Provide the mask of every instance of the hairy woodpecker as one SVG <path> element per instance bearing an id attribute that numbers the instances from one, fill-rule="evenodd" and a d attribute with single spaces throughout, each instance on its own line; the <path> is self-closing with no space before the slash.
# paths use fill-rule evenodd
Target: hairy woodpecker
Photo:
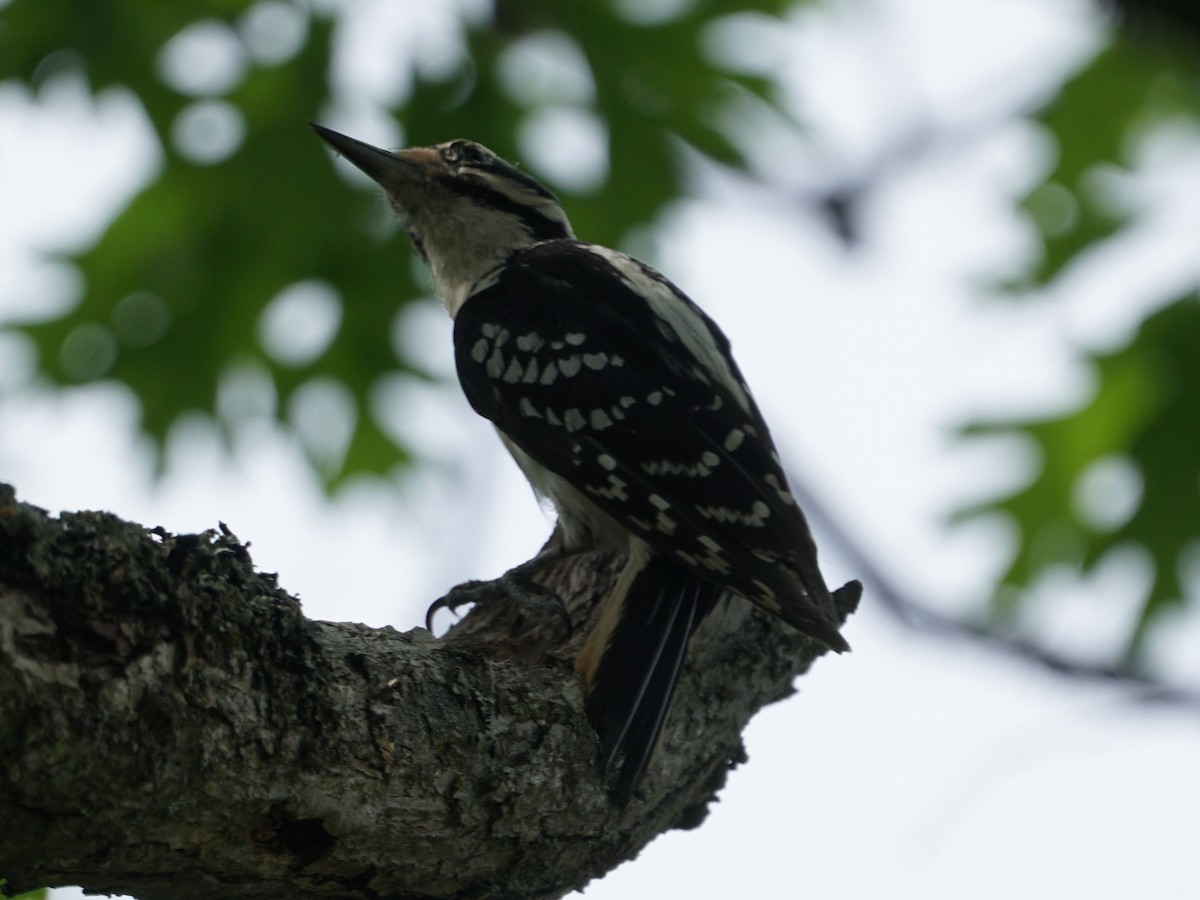
<path id="1" fill-rule="evenodd" d="M 768 429 L 717 325 L 662 274 L 624 253 L 575 240 L 567 217 L 553 194 L 534 179 L 471 140 L 453 140 L 436 146 L 385 151 L 312 123 L 313 131 L 383 188 L 419 254 L 429 266 L 437 294 L 454 320 L 454 352 L 461 385 L 475 411 L 490 420 L 536 492 L 556 508 L 563 552 L 608 548 L 627 552 L 627 563 L 575 665 L 585 682 L 588 715 L 601 739 L 601 766 L 606 772 L 624 752 L 615 790 L 620 803 L 627 801 L 655 750 L 692 632 L 725 590 L 746 598 L 838 652 L 847 648 L 804 516 L 789 488 Z"/>

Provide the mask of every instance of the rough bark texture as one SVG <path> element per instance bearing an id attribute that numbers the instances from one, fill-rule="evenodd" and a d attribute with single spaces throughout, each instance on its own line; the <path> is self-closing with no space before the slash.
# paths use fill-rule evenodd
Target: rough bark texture
<path id="1" fill-rule="evenodd" d="M 791 683 L 822 649 L 739 600 L 725 601 L 697 634 L 660 754 L 636 798 L 624 812 L 613 808 L 596 773 L 594 740 L 569 661 L 597 597 L 610 585 L 618 560 L 585 555 L 560 566 L 552 577 L 578 624 L 569 642 L 556 622 L 533 621 L 499 602 L 475 611 L 444 641 L 427 633 L 308 620 L 272 576 L 255 571 L 246 549 L 225 530 L 176 537 L 95 512 L 48 516 L 0 484 L 0 872 L 10 893 L 60 883 L 131 894 L 143 900 L 227 897 L 464 898 L 559 897 L 631 857 L 661 831 L 698 826 L 729 768 L 743 759 L 739 732 L 756 709 L 792 693 Z M 857 602 L 856 586 L 839 592 L 846 615 Z"/>

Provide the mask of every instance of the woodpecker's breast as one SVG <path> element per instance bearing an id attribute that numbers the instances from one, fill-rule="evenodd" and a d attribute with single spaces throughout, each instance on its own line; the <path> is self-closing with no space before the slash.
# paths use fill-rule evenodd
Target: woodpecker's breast
<path id="1" fill-rule="evenodd" d="M 629 533 L 568 480 L 550 471 L 535 460 L 502 431 L 498 431 L 501 440 L 529 482 L 536 496 L 550 502 L 557 512 L 565 549 L 570 552 L 585 549 L 624 549 L 628 543 Z"/>

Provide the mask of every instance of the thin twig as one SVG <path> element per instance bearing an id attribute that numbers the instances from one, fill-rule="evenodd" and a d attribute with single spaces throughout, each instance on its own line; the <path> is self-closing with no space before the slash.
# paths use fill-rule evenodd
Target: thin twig
<path id="1" fill-rule="evenodd" d="M 1102 682 L 1123 686 L 1134 692 L 1134 699 L 1141 703 L 1173 705 L 1200 711 L 1200 691 L 1188 686 L 1170 682 L 1152 674 L 1126 665 L 1087 661 L 1072 657 L 1030 638 L 1009 633 L 988 622 L 963 619 L 938 611 L 911 598 L 861 547 L 841 525 L 835 515 L 808 489 L 807 482 L 793 469 L 788 473 L 792 490 L 811 521 L 816 523 L 827 544 L 832 544 L 866 586 L 864 594 L 868 602 L 874 600 L 904 625 L 916 631 L 944 637 L 966 638 L 1037 665 L 1058 675 L 1081 681 Z"/>

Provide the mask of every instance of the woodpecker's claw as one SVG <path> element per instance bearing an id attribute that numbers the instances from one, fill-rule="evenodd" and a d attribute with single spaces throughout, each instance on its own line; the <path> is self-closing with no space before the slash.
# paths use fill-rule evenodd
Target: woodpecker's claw
<path id="1" fill-rule="evenodd" d="M 431 604 L 426 613 L 425 627 L 432 632 L 432 620 L 437 611 L 444 609 L 454 612 L 461 606 L 471 603 L 484 603 L 496 599 L 497 595 L 505 596 L 521 606 L 528 608 L 543 616 L 548 616 L 552 613 L 560 618 L 564 633 L 564 640 L 570 637 L 573 631 L 573 626 L 569 612 L 562 598 L 554 591 L 534 580 L 528 573 L 538 567 L 531 564 L 542 560 L 534 560 L 510 570 L 498 578 L 490 581 L 472 580 L 458 585 Z"/>
<path id="2" fill-rule="evenodd" d="M 476 602 L 479 598 L 475 595 L 480 589 L 490 586 L 490 582 L 472 580 L 458 585 L 436 600 L 428 607 L 425 617 L 425 626 L 428 631 L 433 632 L 433 617 L 440 609 L 445 609 L 456 614 L 458 608 L 469 603 Z"/>

